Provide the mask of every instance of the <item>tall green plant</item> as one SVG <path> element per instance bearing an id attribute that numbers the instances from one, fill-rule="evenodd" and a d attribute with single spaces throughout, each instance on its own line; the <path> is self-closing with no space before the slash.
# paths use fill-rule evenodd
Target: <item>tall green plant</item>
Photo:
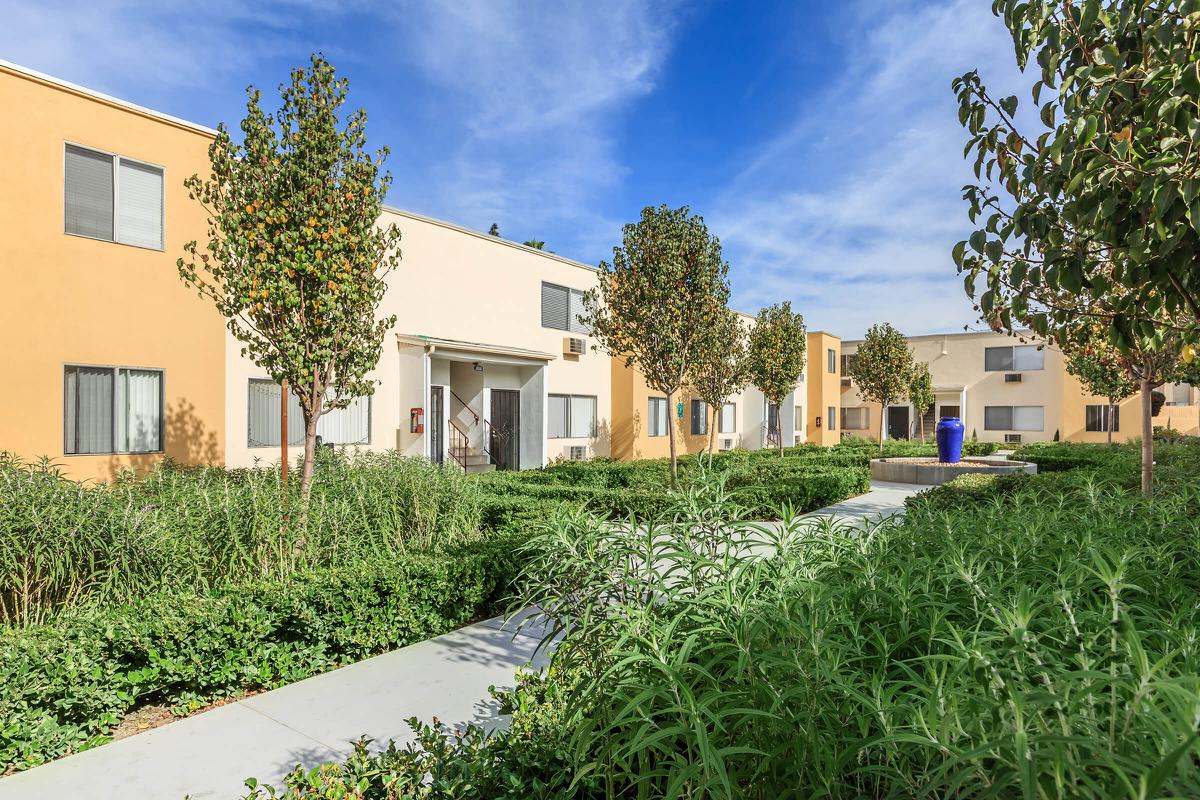
<path id="1" fill-rule="evenodd" d="M 613 248 L 613 262 L 602 261 L 599 266 L 598 287 L 585 294 L 586 313 L 580 318 L 591 328 L 593 336 L 606 351 L 643 375 L 649 388 L 666 396 L 672 489 L 677 486 L 677 451 L 674 401 L 693 364 L 708 359 L 713 348 L 722 346 L 711 333 L 729 298 L 728 265 L 723 259 L 719 239 L 710 234 L 702 218 L 685 207 L 674 209 L 664 206 L 643 208 L 639 222 L 624 225 L 622 244 Z"/>
<path id="2" fill-rule="evenodd" d="M 1086 391 L 1090 394 L 1105 398 L 1108 402 L 1106 427 L 1108 444 L 1112 443 L 1113 424 L 1116 406 L 1123 400 L 1136 394 L 1139 388 L 1136 382 L 1132 380 L 1121 351 L 1098 338 L 1086 344 L 1074 346 L 1066 354 L 1066 368 L 1068 372 L 1078 378 Z"/>
<path id="3" fill-rule="evenodd" d="M 703 349 L 703 357 L 698 359 L 692 364 L 687 377 L 687 384 L 705 403 L 709 411 L 709 452 L 713 452 L 715 444 L 715 435 L 721 410 L 729 397 L 742 389 L 747 379 L 747 333 L 738 314 L 727 307 L 717 312 L 709 333 L 714 339 L 713 343 Z"/>
<path id="4" fill-rule="evenodd" d="M 913 367 L 913 357 L 906 338 L 888 322 L 870 326 L 857 351 L 857 357 L 849 360 L 848 372 L 862 398 L 880 404 L 880 451 L 883 451 L 885 417 L 888 406 L 905 397 L 910 386 Z"/>
<path id="5" fill-rule="evenodd" d="M 805 367 L 807 343 L 803 315 L 792 312 L 790 301 L 760 309 L 750 333 L 747 354 L 747 372 L 749 379 L 763 394 L 767 401 L 781 408 L 785 397 L 796 388 Z M 783 435 L 780 429 L 777 443 L 779 454 L 783 455 Z"/>
<path id="6" fill-rule="evenodd" d="M 920 428 L 920 438 L 924 442 L 925 436 L 923 425 L 925 414 L 934 406 L 936 399 L 929 366 L 926 362 L 918 362 L 914 365 L 910 376 L 907 395 L 918 417 Z"/>
<path id="7" fill-rule="evenodd" d="M 261 110 L 262 91 L 250 86 L 240 145 L 222 123 L 210 148 L 211 177 L 192 176 L 185 183 L 193 199 L 199 200 L 208 214 L 208 241 L 202 246 L 192 240 L 177 263 L 181 279 L 213 303 L 243 347 L 242 352 L 298 397 L 305 427 L 300 518 L 302 530 L 306 523 L 312 482 L 318 420 L 322 414 L 373 393 L 375 384 L 366 374 L 378 364 L 385 332 L 395 324 L 395 317 L 377 319 L 376 312 L 386 290 L 384 275 L 398 263 L 400 232 L 393 226 L 376 225 L 391 177 L 379 170 L 388 153 L 386 146 L 372 155 L 366 149 L 366 113 L 359 108 L 343 122 L 341 110 L 348 97 L 348 80 L 335 78 L 334 68 L 320 55 L 313 55 L 309 69 L 293 69 L 290 84 L 280 87 L 281 107 L 272 115 Z"/>

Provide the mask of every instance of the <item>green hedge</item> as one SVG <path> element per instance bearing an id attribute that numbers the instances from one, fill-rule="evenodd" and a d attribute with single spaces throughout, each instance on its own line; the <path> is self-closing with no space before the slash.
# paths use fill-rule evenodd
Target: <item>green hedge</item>
<path id="1" fill-rule="evenodd" d="M 185 593 L 153 595 L 126 606 L 65 612 L 50 624 L 0 630 L 0 771 L 26 768 L 106 741 L 109 732 L 129 710 L 150 703 L 168 703 L 187 710 L 213 698 L 282 685 L 379 653 L 445 633 L 490 610 L 506 595 L 518 567 L 515 553 L 521 538 L 509 536 L 426 554 L 401 554 L 359 563 L 298 573 L 285 580 L 265 580 L 205 594 Z"/>
<path id="2" fill-rule="evenodd" d="M 1120 471 L 1137 465 L 1137 450 L 1124 444 L 1089 444 L 1061 442 L 1057 443 L 1036 443 L 1023 446 L 1016 451 L 1015 458 L 1037 464 L 1039 473 L 1065 471 L 1079 469 L 1100 469 Z"/>

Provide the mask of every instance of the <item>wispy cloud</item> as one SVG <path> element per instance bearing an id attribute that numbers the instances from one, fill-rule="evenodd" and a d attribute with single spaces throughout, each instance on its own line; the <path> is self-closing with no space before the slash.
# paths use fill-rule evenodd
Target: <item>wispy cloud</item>
<path id="1" fill-rule="evenodd" d="M 959 191 L 971 174 L 962 157 L 963 136 L 950 87 L 951 78 L 977 67 L 996 83 L 1011 86 L 1017 76 L 1007 32 L 979 0 L 950 0 L 931 7 L 872 3 L 859 7 L 846 31 L 855 38 L 846 43 L 848 68 L 805 106 L 778 137 L 746 152 L 744 170 L 719 199 L 713 220 L 735 269 L 735 303 L 746 310 L 787 298 L 797 303 L 812 327 L 830 330 L 848 338 L 860 337 L 869 324 L 887 319 L 909 334 L 958 329 L 976 319 L 948 256 L 953 243 L 963 237 L 967 222 Z"/>
<path id="2" fill-rule="evenodd" d="M 618 152 L 618 131 L 635 101 L 649 93 L 668 54 L 675 25 L 672 4 L 648 5 L 630 0 L 599 3 L 573 2 L 488 2 L 477 0 L 448 6 L 423 3 L 397 8 L 397 26 L 409 58 L 438 89 L 447 115 L 446 136 L 455 144 L 423 183 L 436 188 L 421 199 L 436 212 L 478 227 L 496 220 L 506 236 L 548 238 L 544 230 L 570 231 L 569 239 L 551 242 L 550 246 L 572 254 L 602 252 L 598 242 L 608 243 L 620 224 L 604 215 L 602 195 L 620 182 L 627 171 Z"/>

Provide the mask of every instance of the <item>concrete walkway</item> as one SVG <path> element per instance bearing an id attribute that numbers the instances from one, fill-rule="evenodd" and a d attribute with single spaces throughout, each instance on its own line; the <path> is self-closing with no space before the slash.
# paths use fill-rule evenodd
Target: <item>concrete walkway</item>
<path id="1" fill-rule="evenodd" d="M 435 716 L 451 726 L 474 722 L 488 726 L 500 723 L 488 686 L 512 687 L 516 668 L 530 663 L 542 632 L 533 624 L 519 631 L 520 617 L 511 621 L 496 618 L 117 741 L 0 780 L 0 800 L 59 800 L 63 798 L 162 800 L 236 798 L 245 794 L 244 780 L 251 776 L 276 785 L 299 763 L 307 767 L 346 756 L 352 749 L 350 743 L 364 734 L 381 744 L 392 738 L 403 745 L 413 738 L 404 720 L 414 716 L 426 722 Z M 873 518 L 901 512 L 905 498 L 925 487 L 875 483 L 869 493 L 809 514 L 849 519 Z M 540 655 L 532 665 L 542 667 L 546 658 Z"/>

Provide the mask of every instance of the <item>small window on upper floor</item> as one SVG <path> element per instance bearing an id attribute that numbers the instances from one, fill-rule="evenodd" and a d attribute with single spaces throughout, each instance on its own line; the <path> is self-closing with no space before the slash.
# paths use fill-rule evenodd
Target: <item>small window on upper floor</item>
<path id="1" fill-rule="evenodd" d="M 985 348 L 985 371 L 1002 371 L 1009 372 L 1037 370 L 1044 370 L 1044 352 L 1041 346 L 1034 345 L 991 347 Z"/>
<path id="2" fill-rule="evenodd" d="M 541 323 L 542 327 L 585 334 L 590 334 L 590 329 L 578 319 L 585 312 L 582 291 L 554 284 L 543 282 L 541 286 Z"/>
<path id="3" fill-rule="evenodd" d="M 837 374 L 838 363 L 837 352 L 833 349 L 827 349 L 827 368 L 829 373 L 833 374 Z"/>
<path id="4" fill-rule="evenodd" d="M 154 249 L 163 249 L 164 231 L 164 173 L 162 168 L 116 155 L 66 143 L 64 159 L 64 233 Z"/>

